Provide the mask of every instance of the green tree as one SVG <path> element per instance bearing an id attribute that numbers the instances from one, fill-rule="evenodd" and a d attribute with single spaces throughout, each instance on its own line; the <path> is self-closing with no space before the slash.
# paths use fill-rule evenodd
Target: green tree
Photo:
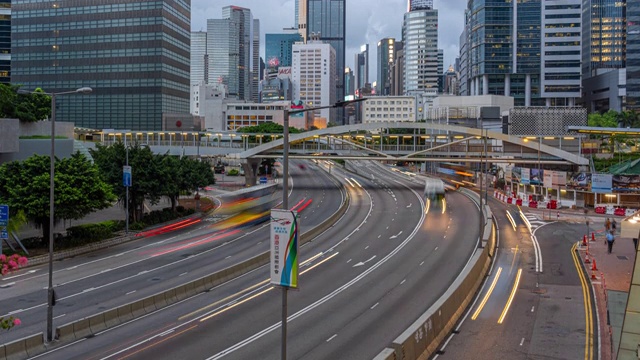
<path id="1" fill-rule="evenodd" d="M 35 122 L 47 119 L 51 113 L 51 96 L 44 94 L 44 90 L 37 88 L 33 94 L 18 94 L 20 86 L 14 85 L 0 84 L 0 118 L 17 118 L 22 121 L 27 122 Z"/>
<path id="2" fill-rule="evenodd" d="M 54 211 L 54 224 L 63 219 L 79 219 L 92 212 L 109 207 L 115 199 L 110 186 L 103 181 L 96 167 L 83 155 L 75 152 L 70 158 L 56 159 L 56 166 L 54 182 L 55 188 Z M 7 163 L 0 166 L 0 202 L 10 205 L 10 215 L 15 215 L 22 211 L 29 220 L 43 230 L 44 243 L 48 243 L 49 227 L 49 198 L 50 160 L 49 156 L 34 155 L 26 160 Z"/>
<path id="3" fill-rule="evenodd" d="M 618 123 L 619 115 L 615 110 L 610 110 L 604 114 L 596 113 L 592 113 L 588 115 L 588 126 L 593 127 L 618 127 Z"/>

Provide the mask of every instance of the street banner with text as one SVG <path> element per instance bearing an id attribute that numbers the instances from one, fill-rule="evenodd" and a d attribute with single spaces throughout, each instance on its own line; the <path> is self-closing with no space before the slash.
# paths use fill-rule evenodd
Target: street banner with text
<path id="1" fill-rule="evenodd" d="M 270 225 L 271 230 L 270 247 L 270 280 L 271 284 L 293 288 L 297 288 L 298 284 L 299 262 L 298 253 L 299 251 L 298 238 L 297 213 L 294 211 L 278 209 L 271 209 L 271 216 Z"/>

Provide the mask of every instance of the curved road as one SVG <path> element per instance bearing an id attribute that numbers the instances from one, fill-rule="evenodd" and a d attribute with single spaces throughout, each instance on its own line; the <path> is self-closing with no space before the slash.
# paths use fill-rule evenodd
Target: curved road
<path id="1" fill-rule="evenodd" d="M 269 250 L 269 225 L 223 230 L 214 229 L 211 222 L 203 221 L 174 231 L 136 240 L 118 246 L 55 262 L 53 279 L 57 300 L 54 310 L 54 328 L 61 325 L 149 296 L 164 290 L 207 275 Z M 7 343 L 19 338 L 46 331 L 46 292 L 49 268 L 45 265 L 25 269 L 0 279 L 0 316 L 13 315 L 21 319 L 23 324 L 2 335 L 2 343 Z M 290 204 L 308 205 L 300 214 L 303 218 L 302 231 L 311 228 L 330 216 L 338 209 L 342 200 L 337 181 L 325 172 L 313 172 L 292 168 L 291 172 L 293 183 L 290 195 Z M 275 198 L 282 197 L 276 193 Z"/>
<path id="2" fill-rule="evenodd" d="M 289 292 L 288 325 L 288 356 L 294 359 L 371 359 L 441 296 L 464 267 L 478 244 L 478 207 L 461 193 L 449 193 L 446 212 L 432 210 L 425 215 L 421 198 L 423 186 L 407 181 L 368 163 L 359 163 L 357 175 L 342 172 L 334 166 L 332 172 L 342 175 L 351 197 L 350 207 L 345 215 L 331 228 L 301 249 L 300 288 Z M 268 270 L 267 266 L 197 296 L 124 325 L 44 355 L 45 358 L 66 359 L 74 356 L 83 358 L 196 359 L 280 359 L 281 290 L 268 285 Z"/>

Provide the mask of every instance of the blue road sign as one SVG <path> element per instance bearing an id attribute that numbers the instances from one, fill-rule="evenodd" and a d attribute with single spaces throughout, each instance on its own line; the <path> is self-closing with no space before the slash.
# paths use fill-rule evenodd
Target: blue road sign
<path id="1" fill-rule="evenodd" d="M 0 225 L 0 240 L 4 239 L 8 239 L 8 233 L 6 227 L 1 227 Z"/>
<path id="2" fill-rule="evenodd" d="M 0 205 L 0 226 L 6 226 L 8 225 L 9 217 L 9 206 L 7 205 Z"/>
<path id="3" fill-rule="evenodd" d="M 267 184 L 267 178 L 265 177 L 260 177 L 259 182 L 261 184 Z"/>

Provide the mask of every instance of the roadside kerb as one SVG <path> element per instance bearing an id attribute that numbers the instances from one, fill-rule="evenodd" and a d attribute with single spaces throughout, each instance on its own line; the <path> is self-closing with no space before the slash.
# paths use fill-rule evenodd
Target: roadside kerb
<path id="1" fill-rule="evenodd" d="M 373 360 L 405 360 L 428 359 L 435 353 L 445 339 L 449 335 L 480 287 L 491 265 L 490 255 L 496 246 L 495 238 L 492 234 L 494 229 L 488 209 L 485 205 L 483 215 L 490 222 L 485 227 L 482 237 L 483 247 L 476 250 L 469 263 L 471 265 L 465 268 L 442 296 L 422 315 L 386 348 L 376 356 Z M 478 194 L 465 189 L 461 191 L 478 203 Z"/>
<path id="2" fill-rule="evenodd" d="M 62 326 L 56 329 L 58 344 L 66 343 L 84 338 L 119 324 L 113 317 L 114 311 L 118 316 L 118 320 L 120 324 L 167 306 L 174 302 L 168 302 L 167 298 L 174 298 L 179 301 L 195 295 L 219 285 L 239 276 L 268 264 L 270 260 L 270 253 L 267 251 L 241 263 L 236 264 L 212 274 L 148 297 L 95 315 L 89 318 L 85 318 Z M 300 236 L 300 244 L 310 241 L 314 237 L 328 229 L 346 212 L 349 204 L 349 195 L 345 192 L 345 199 L 338 210 L 322 223 L 306 232 Z M 90 319 L 93 319 L 94 327 L 97 331 L 92 331 Z"/>
<path id="3" fill-rule="evenodd" d="M 44 333 L 39 333 L 34 335 L 16 340 L 10 343 L 0 346 L 0 358 L 8 360 L 20 359 L 24 359 L 38 355 L 46 351 L 44 343 Z"/>

